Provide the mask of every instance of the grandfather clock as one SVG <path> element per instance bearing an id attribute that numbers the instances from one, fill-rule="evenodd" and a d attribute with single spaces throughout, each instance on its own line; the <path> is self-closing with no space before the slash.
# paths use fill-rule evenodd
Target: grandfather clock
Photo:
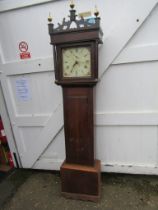
<path id="1" fill-rule="evenodd" d="M 96 9 L 95 13 L 95 17 L 90 19 L 78 18 L 75 11 L 73 1 L 70 5 L 70 20 L 66 21 L 65 17 L 60 25 L 58 22 L 58 27 L 54 28 L 51 17 L 48 18 L 49 24 L 48 24 L 51 43 L 54 47 L 55 83 L 62 86 L 63 94 L 64 118 L 65 143 L 66 149 L 66 158 L 60 169 L 61 175 L 62 194 L 67 197 L 72 198 L 86 200 L 97 201 L 100 197 L 100 161 L 94 159 L 94 130 L 93 107 L 93 89 L 98 80 L 98 46 L 102 41 L 102 36 L 103 34 L 100 27 L 100 18 L 98 17 L 99 13 Z"/>

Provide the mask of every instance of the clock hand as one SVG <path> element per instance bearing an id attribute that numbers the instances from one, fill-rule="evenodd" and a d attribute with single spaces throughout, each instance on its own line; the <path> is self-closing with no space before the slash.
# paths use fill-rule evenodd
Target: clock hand
<path id="1" fill-rule="evenodd" d="M 72 73 L 74 68 L 78 63 L 78 61 L 75 61 L 75 62 L 72 67 L 71 72 Z"/>

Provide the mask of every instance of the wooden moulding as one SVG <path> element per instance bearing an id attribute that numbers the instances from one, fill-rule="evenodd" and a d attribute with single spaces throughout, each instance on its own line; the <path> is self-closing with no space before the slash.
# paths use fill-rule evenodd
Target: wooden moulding
<path id="1" fill-rule="evenodd" d="M 64 162 L 61 167 L 60 173 L 61 173 L 62 186 L 61 193 L 64 197 L 74 199 L 85 200 L 89 201 L 98 202 L 100 199 L 101 179 L 100 166 L 100 162 L 99 160 L 95 160 L 95 162 L 94 166 L 84 166 L 76 164 L 71 164 Z"/>
<path id="2" fill-rule="evenodd" d="M 102 36 L 99 29 L 94 30 L 93 28 L 93 30 L 77 32 L 68 32 L 56 34 L 51 35 L 51 44 L 56 44 L 77 42 L 83 42 L 93 40 L 98 40 L 99 43 L 102 43 L 101 38 L 102 40 L 101 36 Z"/>

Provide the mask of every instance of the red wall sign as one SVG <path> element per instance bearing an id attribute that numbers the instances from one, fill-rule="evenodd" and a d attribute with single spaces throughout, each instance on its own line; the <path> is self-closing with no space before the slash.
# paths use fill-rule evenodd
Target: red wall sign
<path id="1" fill-rule="evenodd" d="M 20 56 L 21 59 L 26 59 L 31 58 L 30 52 L 28 52 L 28 46 L 27 42 L 23 41 L 22 40 L 19 44 Z"/>

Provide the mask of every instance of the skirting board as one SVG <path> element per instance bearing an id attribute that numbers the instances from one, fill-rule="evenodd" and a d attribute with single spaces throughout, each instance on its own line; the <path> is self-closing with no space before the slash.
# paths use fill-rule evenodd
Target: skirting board
<path id="1" fill-rule="evenodd" d="M 148 166 L 142 165 L 133 165 L 113 164 L 109 164 L 102 162 L 101 163 L 101 172 L 116 173 L 136 174 L 153 175 L 158 175 L 158 168 L 157 166 L 153 166 L 149 165 Z M 60 160 L 44 159 L 40 159 L 42 160 L 38 160 L 34 166 L 33 169 L 51 170 L 60 170 L 60 166 L 62 165 L 63 161 L 64 160 Z"/>

